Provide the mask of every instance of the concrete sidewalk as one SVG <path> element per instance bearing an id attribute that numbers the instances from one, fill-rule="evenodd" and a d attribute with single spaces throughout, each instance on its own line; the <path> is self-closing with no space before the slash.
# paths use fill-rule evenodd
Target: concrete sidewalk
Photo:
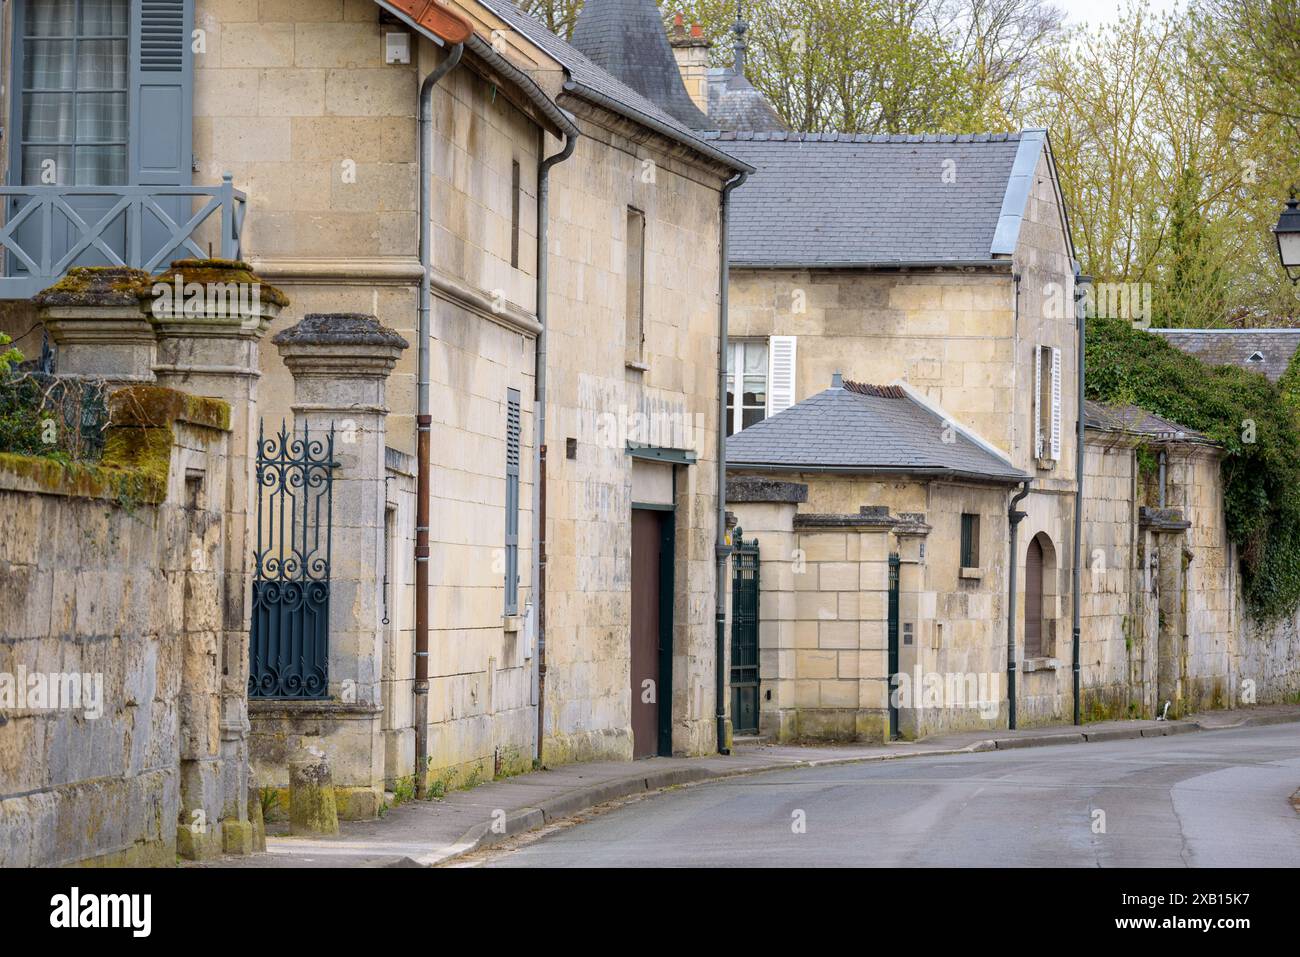
<path id="1" fill-rule="evenodd" d="M 1114 721 L 997 732 L 982 731 L 939 736 L 917 742 L 897 742 L 886 745 L 798 746 L 740 742 L 731 755 L 690 758 L 654 758 L 633 762 L 602 762 L 562 766 L 483 784 L 469 790 L 451 792 L 440 801 L 408 801 L 376 821 L 342 822 L 338 837 L 312 838 L 267 835 L 267 851 L 246 857 L 226 857 L 197 866 L 236 867 L 340 867 L 433 866 L 609 801 L 670 787 L 771 770 L 1074 743 L 1167 735 L 1259 724 L 1300 722 L 1300 705 L 1279 705 L 1197 714 L 1180 721 Z"/>

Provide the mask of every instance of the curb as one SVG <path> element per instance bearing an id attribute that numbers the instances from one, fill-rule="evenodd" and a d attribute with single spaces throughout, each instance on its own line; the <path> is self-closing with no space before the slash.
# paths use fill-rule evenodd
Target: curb
<path id="1" fill-rule="evenodd" d="M 1247 716 L 1234 723 L 1220 725 L 1186 721 L 1164 721 L 1152 727 L 1071 731 L 1021 737 L 981 739 L 963 747 L 922 750 L 797 761 L 771 765 L 750 765 L 720 770 L 701 768 L 675 768 L 628 776 L 568 791 L 532 807 L 520 808 L 507 813 L 501 822 L 484 822 L 469 829 L 452 846 L 427 855 L 390 858 L 371 863 L 375 867 L 436 867 L 471 853 L 495 846 L 510 838 L 614 800 L 677 786 L 685 786 L 774 771 L 836 766 L 923 757 L 948 756 L 1003 750 L 1169 736 L 1195 732 L 1300 722 L 1300 712 L 1290 714 Z M 1300 800 L 1300 790 L 1292 800 Z"/>

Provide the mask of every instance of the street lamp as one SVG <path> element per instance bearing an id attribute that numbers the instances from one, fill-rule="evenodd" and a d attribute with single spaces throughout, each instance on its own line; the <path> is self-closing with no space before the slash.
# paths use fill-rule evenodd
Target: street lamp
<path id="1" fill-rule="evenodd" d="M 1289 278 L 1295 283 L 1300 282 L 1300 200 L 1297 200 L 1295 187 L 1293 187 L 1289 198 L 1277 224 L 1273 230 L 1275 234 L 1282 264 Z"/>

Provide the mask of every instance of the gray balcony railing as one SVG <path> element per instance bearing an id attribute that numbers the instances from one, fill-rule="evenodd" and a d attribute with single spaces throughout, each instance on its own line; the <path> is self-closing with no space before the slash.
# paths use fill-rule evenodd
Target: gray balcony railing
<path id="1" fill-rule="evenodd" d="M 27 299 L 56 282 L 73 266 L 125 265 L 151 272 L 163 271 L 173 259 L 217 255 L 238 260 L 247 195 L 233 187 L 231 174 L 225 174 L 219 186 L 0 186 L 4 223 L 0 228 L 4 275 L 0 279 L 0 299 Z"/>

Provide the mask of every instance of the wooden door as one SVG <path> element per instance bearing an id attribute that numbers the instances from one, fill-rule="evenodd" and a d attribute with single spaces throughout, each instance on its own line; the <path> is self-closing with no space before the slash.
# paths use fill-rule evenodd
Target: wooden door
<path id="1" fill-rule="evenodd" d="M 665 520 L 671 513 L 635 508 L 632 512 L 631 601 L 631 651 L 630 658 L 631 722 L 634 740 L 634 758 L 648 757 L 659 753 L 661 683 L 660 664 L 663 583 L 662 568 Z"/>
<path id="2" fill-rule="evenodd" d="M 1026 561 L 1025 590 L 1025 658 L 1038 657 L 1042 655 L 1043 586 L 1043 550 L 1036 536 L 1029 544 Z"/>

